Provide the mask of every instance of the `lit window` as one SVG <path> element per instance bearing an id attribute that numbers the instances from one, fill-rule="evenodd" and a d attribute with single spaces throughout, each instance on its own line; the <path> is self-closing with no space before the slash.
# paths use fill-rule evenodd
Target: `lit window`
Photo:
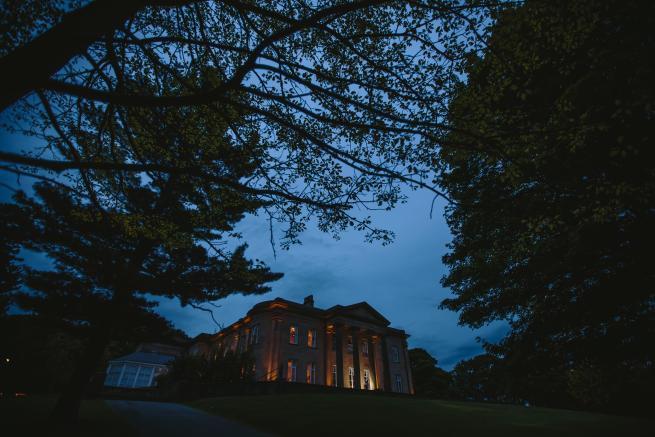
<path id="1" fill-rule="evenodd" d="M 259 342 L 259 325 L 256 325 L 252 327 L 250 338 L 250 343 L 253 344 L 258 344 Z"/>
<path id="2" fill-rule="evenodd" d="M 298 344 L 298 330 L 297 326 L 293 325 L 291 325 L 289 331 L 289 343 L 292 344 Z"/>
<path id="3" fill-rule="evenodd" d="M 364 389 L 369 390 L 371 389 L 370 380 L 370 373 L 368 369 L 364 369 Z"/>
<path id="4" fill-rule="evenodd" d="M 362 343 L 362 352 L 364 356 L 368 356 L 369 350 L 369 344 L 367 340 L 364 340 Z"/>
<path id="5" fill-rule="evenodd" d="M 350 388 L 354 388 L 354 369 L 353 367 L 349 367 L 349 380 Z"/>
<path id="6" fill-rule="evenodd" d="M 292 382 L 296 382 L 297 378 L 297 360 L 290 359 L 288 360 L 287 369 L 287 381 Z"/>
<path id="7" fill-rule="evenodd" d="M 307 364 L 306 375 L 306 382 L 310 384 L 315 384 L 316 382 L 316 368 L 315 363 L 309 363 Z"/>
<path id="8" fill-rule="evenodd" d="M 348 336 L 347 341 L 347 352 L 352 353 L 353 351 L 353 340 L 352 336 Z"/>
<path id="9" fill-rule="evenodd" d="M 400 362 L 400 357 L 399 350 L 397 346 L 392 346 L 391 350 L 392 352 L 392 361 L 396 363 Z"/>
<path id="10" fill-rule="evenodd" d="M 308 347 L 315 348 L 316 348 L 317 344 L 317 334 L 315 329 L 310 329 L 308 330 L 307 343 Z"/>
<path id="11" fill-rule="evenodd" d="M 336 365 L 332 365 L 332 386 L 337 387 L 337 367 Z"/>
<path id="12" fill-rule="evenodd" d="M 401 392 L 403 391 L 402 380 L 401 375 L 397 374 L 395 376 L 395 391 L 400 393 Z"/>

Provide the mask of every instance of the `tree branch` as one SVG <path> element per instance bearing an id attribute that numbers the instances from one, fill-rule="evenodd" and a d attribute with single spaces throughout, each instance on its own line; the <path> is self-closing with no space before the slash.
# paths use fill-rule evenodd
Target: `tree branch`
<path id="1" fill-rule="evenodd" d="M 149 171 L 162 173 L 194 176 L 228 187 L 237 191 L 258 196 L 268 196 L 279 197 L 287 200 L 312 206 L 323 209 L 349 209 L 352 205 L 345 203 L 328 203 L 304 197 L 297 196 L 287 192 L 262 188 L 256 188 L 245 185 L 230 179 L 208 174 L 198 169 L 192 168 L 180 168 L 157 164 L 122 163 L 110 162 L 49 160 L 0 151 L 0 161 L 42 168 L 58 172 L 63 172 L 69 170 L 107 170 L 133 172 L 145 172 Z"/>

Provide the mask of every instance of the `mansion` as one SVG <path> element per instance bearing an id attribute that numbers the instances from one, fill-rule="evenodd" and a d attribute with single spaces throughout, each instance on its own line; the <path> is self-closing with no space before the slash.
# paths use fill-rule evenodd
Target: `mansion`
<path id="1" fill-rule="evenodd" d="M 279 298 L 257 304 L 241 319 L 213 335 L 202 334 L 197 337 L 189 350 L 190 354 L 207 355 L 250 350 L 255 360 L 255 378 L 259 381 L 285 380 L 291 382 L 323 385 L 363 390 L 377 390 L 410 394 L 414 393 L 407 349 L 407 334 L 402 330 L 390 327 L 390 322 L 366 302 L 362 302 L 346 306 L 337 305 L 326 309 L 315 308 L 313 296 L 307 296 L 302 304 Z"/>

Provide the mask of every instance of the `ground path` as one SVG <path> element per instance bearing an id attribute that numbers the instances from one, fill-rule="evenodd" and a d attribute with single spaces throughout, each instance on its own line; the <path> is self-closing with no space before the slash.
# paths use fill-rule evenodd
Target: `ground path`
<path id="1" fill-rule="evenodd" d="M 135 401 L 125 400 L 107 400 L 106 402 L 112 409 L 125 418 L 135 429 L 140 436 L 172 437 L 180 436 L 189 437 L 229 436 L 250 437 L 260 437 L 271 436 L 242 424 L 189 407 L 185 405 L 174 403 Z"/>

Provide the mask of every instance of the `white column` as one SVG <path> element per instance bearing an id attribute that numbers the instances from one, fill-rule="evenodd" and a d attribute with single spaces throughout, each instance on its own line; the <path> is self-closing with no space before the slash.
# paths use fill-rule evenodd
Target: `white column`
<path id="1" fill-rule="evenodd" d="M 136 386 L 137 381 L 141 370 L 141 366 L 139 364 L 137 367 L 137 371 L 135 375 L 134 380 L 132 384 L 132 388 L 135 388 Z"/>
<path id="2" fill-rule="evenodd" d="M 120 387 L 121 385 L 122 380 L 125 368 L 125 363 L 123 363 L 122 366 L 120 374 L 117 382 L 117 386 Z"/>

